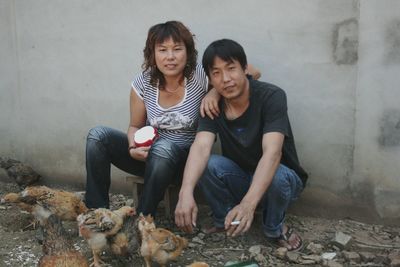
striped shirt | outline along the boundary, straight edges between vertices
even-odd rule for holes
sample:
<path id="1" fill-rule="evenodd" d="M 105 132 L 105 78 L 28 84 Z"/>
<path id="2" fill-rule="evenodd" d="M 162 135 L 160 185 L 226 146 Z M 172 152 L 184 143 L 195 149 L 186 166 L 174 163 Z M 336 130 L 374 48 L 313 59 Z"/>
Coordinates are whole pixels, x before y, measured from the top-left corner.
<path id="1" fill-rule="evenodd" d="M 202 99 L 207 92 L 208 82 L 206 75 L 201 65 L 197 64 L 195 71 L 190 79 L 185 79 L 185 91 L 183 99 L 177 104 L 168 108 L 164 108 L 159 105 L 159 88 L 150 85 L 150 75 L 149 71 L 143 72 L 136 77 L 132 82 L 132 90 L 134 90 L 140 99 L 142 99 L 146 108 L 147 118 L 147 124 L 155 127 L 158 131 L 160 138 L 164 138 L 182 147 L 186 148 L 190 146 L 194 140 L 195 136 L 199 114 L 199 109 Z"/>

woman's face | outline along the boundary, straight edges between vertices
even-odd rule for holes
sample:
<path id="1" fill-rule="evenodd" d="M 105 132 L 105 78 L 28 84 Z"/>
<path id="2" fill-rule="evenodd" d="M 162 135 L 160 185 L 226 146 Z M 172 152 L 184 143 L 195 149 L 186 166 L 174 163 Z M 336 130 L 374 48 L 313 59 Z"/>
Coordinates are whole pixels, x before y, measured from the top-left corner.
<path id="1" fill-rule="evenodd" d="M 174 42 L 172 38 L 167 38 L 164 42 L 155 45 L 155 59 L 157 67 L 160 71 L 166 77 L 175 77 L 183 75 L 183 71 L 186 65 L 187 61 L 187 53 L 185 45 L 183 42 Z"/>

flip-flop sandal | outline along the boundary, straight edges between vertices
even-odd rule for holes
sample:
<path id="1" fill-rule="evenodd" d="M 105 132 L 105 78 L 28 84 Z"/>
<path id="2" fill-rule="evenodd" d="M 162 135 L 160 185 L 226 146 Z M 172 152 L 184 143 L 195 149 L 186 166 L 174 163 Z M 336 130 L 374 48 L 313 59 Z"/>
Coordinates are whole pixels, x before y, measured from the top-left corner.
<path id="1" fill-rule="evenodd" d="M 291 246 L 289 241 L 292 236 L 295 235 L 300 239 L 300 243 L 299 243 L 298 247 L 293 247 L 290 249 L 287 250 L 295 252 L 300 251 L 303 247 L 303 242 L 301 238 L 292 228 L 288 226 L 287 230 L 285 234 L 284 235 L 282 232 L 280 236 L 275 238 L 269 237 L 267 237 L 267 240 L 274 246 L 278 248 L 280 247 L 284 247 L 288 248 L 286 246 L 282 245 L 282 242 L 286 242 L 287 244 Z"/>

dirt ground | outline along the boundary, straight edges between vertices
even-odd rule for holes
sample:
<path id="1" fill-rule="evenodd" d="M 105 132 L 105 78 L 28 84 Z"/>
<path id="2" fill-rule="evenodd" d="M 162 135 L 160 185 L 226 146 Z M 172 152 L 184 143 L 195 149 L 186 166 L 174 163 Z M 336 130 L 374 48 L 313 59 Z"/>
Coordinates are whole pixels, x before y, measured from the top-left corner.
<path id="1" fill-rule="evenodd" d="M 169 266 L 186 266 L 195 261 L 205 261 L 211 266 L 228 266 L 234 262 L 255 262 L 254 266 L 364 266 L 400 266 L 400 227 L 390 227 L 379 225 L 372 225 L 350 220 L 335 220 L 287 215 L 287 223 L 294 226 L 304 239 L 304 247 L 302 251 L 297 253 L 289 253 L 277 249 L 268 244 L 262 235 L 260 214 L 256 214 L 255 222 L 249 232 L 237 238 L 227 238 L 224 233 L 206 235 L 200 231 L 190 235 L 180 232 L 174 225 L 172 221 L 166 219 L 163 215 L 161 207 L 156 222 L 156 226 L 167 228 L 175 233 L 185 237 L 189 240 L 189 246 L 176 262 L 171 262 Z M 42 254 L 41 246 L 36 239 L 36 231 L 31 228 L 24 229 L 30 222 L 31 218 L 29 214 L 22 212 L 15 206 L 0 205 L 0 266 L 35 266 Z M 114 258 L 107 250 L 101 257 L 109 266 L 143 266 L 142 258 L 137 254 L 131 259 Z M 64 225 L 73 238 L 75 248 L 80 251 L 90 260 L 91 254 L 85 241 L 78 236 L 75 222 L 69 222 Z M 203 226 L 210 225 L 209 208 L 201 205 L 198 224 L 199 230 Z M 130 201 L 127 196 L 121 195 L 112 195 L 112 207 L 119 207 Z M 13 184 L 0 182 L 0 195 L 9 192 L 18 192 L 17 186 Z M 343 234 L 345 240 L 350 239 L 349 243 L 343 242 L 343 246 L 333 241 L 338 234 Z M 251 266 L 238 264 L 234 266 Z"/>

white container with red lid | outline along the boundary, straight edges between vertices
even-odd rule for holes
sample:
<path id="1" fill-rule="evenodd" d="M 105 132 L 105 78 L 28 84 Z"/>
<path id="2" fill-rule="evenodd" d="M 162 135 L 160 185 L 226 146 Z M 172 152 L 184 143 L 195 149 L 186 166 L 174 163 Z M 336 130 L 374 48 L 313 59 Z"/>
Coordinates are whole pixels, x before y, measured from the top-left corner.
<path id="1" fill-rule="evenodd" d="M 151 126 L 145 126 L 136 131 L 134 137 L 134 142 L 136 147 L 142 147 L 151 146 L 154 142 L 158 135 L 156 128 L 155 128 Z"/>

